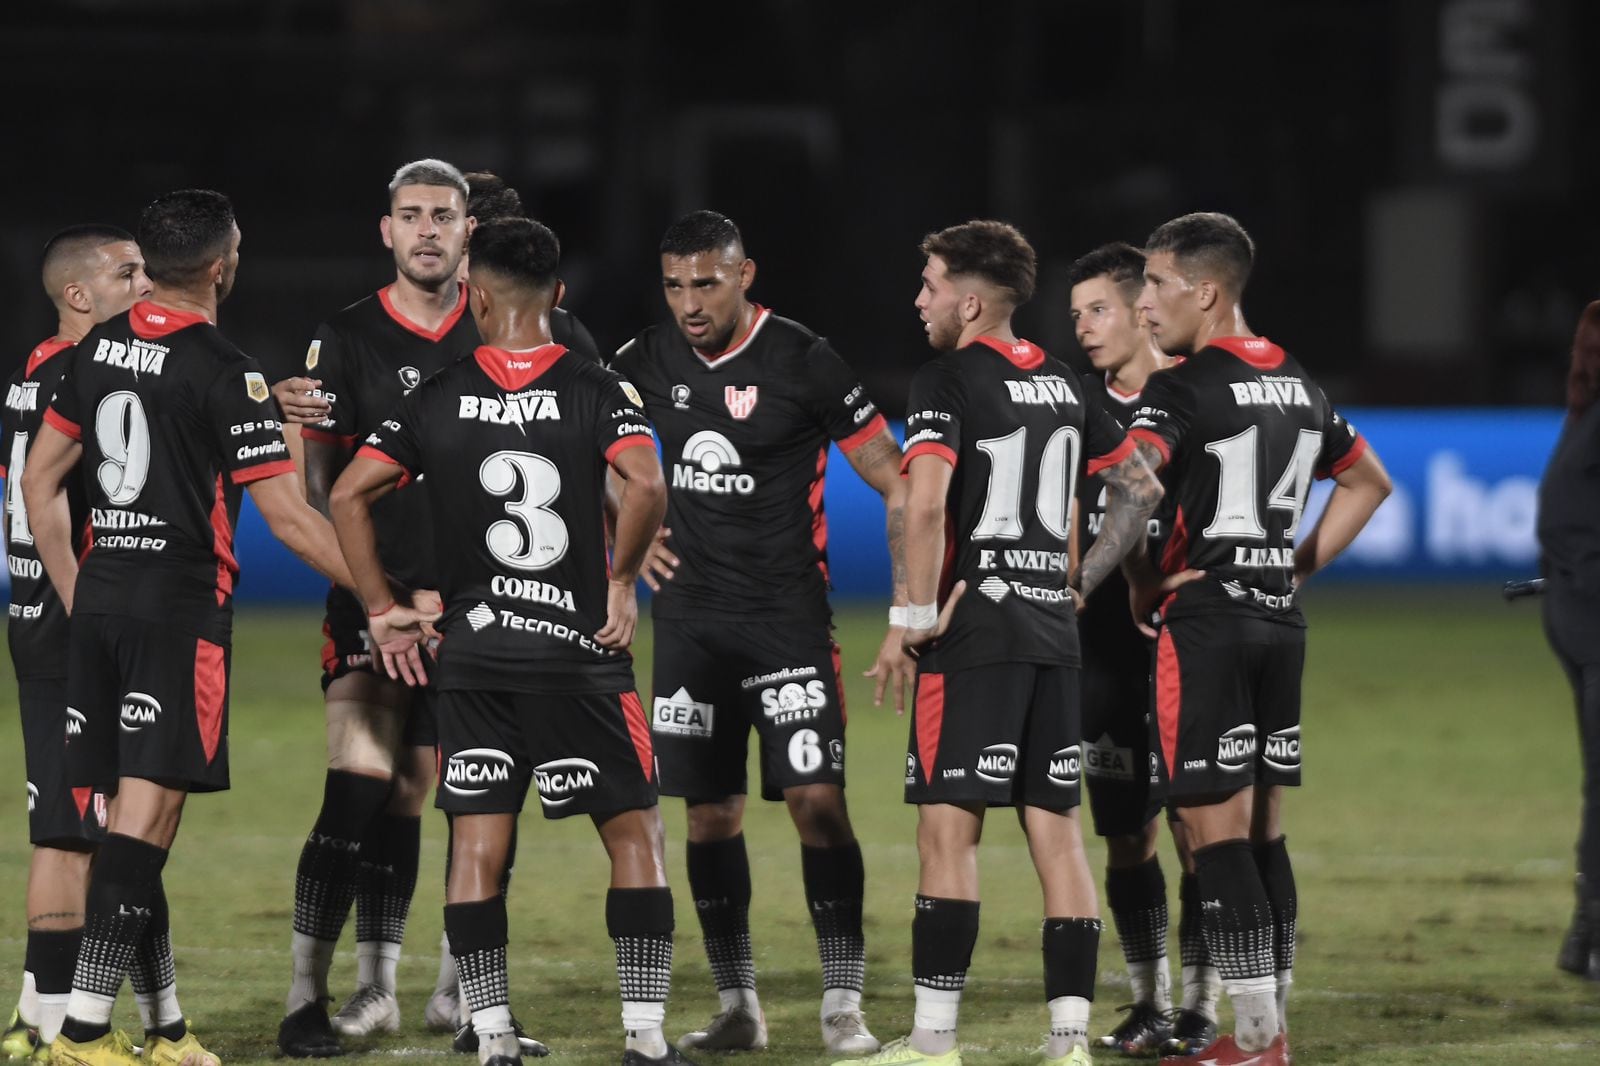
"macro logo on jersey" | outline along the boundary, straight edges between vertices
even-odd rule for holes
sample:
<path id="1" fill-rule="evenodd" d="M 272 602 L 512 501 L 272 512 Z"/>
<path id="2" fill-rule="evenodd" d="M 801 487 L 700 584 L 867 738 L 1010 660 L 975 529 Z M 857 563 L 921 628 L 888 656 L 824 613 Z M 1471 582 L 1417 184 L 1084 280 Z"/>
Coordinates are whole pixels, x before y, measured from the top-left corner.
<path id="1" fill-rule="evenodd" d="M 758 386 L 752 385 L 742 389 L 731 385 L 724 388 L 725 404 L 731 416 L 737 420 L 744 420 L 749 418 L 756 406 L 758 397 Z"/>
<path id="2" fill-rule="evenodd" d="M 691 389 L 685 384 L 677 384 L 671 387 L 671 395 L 674 407 L 678 409 L 689 409 L 690 403 Z"/>
<path id="3" fill-rule="evenodd" d="M 740 454 L 728 438 L 713 430 L 703 430 L 692 435 L 685 443 L 681 461 L 673 464 L 672 488 L 716 495 L 752 495 L 756 487 L 754 476 L 736 470 L 741 464 Z"/>
<path id="4" fill-rule="evenodd" d="M 1017 746 L 1009 743 L 1000 743 L 987 746 L 980 753 L 977 761 L 976 772 L 979 777 L 992 783 L 1010 783 L 1015 771 L 1017 752 Z"/>
<path id="5" fill-rule="evenodd" d="M 1082 773 L 1082 750 L 1080 745 L 1073 745 L 1056 751 L 1050 757 L 1047 768 L 1047 778 L 1054 786 L 1067 788 L 1079 786 Z"/>
<path id="6" fill-rule="evenodd" d="M 473 796 L 485 794 L 491 786 L 510 781 L 515 763 L 513 758 L 503 750 L 488 748 L 473 748 L 454 753 L 447 760 L 444 772 L 444 785 L 452 793 L 463 796 Z"/>
<path id="7" fill-rule="evenodd" d="M 1269 734 L 1266 740 L 1262 758 L 1269 767 L 1282 771 L 1297 771 L 1301 765 L 1300 725 L 1295 725 Z"/>
<path id="8" fill-rule="evenodd" d="M 653 732 L 669 735 L 700 738 L 710 738 L 713 732 L 714 718 L 714 705 L 696 701 L 685 687 L 681 687 L 669 697 L 656 697 L 653 704 L 652 727 Z"/>
<path id="9" fill-rule="evenodd" d="M 160 703 L 153 697 L 141 692 L 129 692 L 121 699 L 120 714 L 120 728 L 126 732 L 137 732 L 147 725 L 155 725 L 162 711 Z"/>
<path id="10" fill-rule="evenodd" d="M 400 367 L 398 373 L 403 389 L 408 393 L 416 387 L 421 381 L 421 372 L 415 367 L 407 365 Z"/>
<path id="11" fill-rule="evenodd" d="M 1231 728 L 1219 738 L 1216 761 L 1220 769 L 1230 773 L 1235 773 L 1247 769 L 1254 759 L 1257 751 L 1258 743 L 1256 727 L 1248 723 Z"/>
<path id="12" fill-rule="evenodd" d="M 546 762 L 534 768 L 535 783 L 542 803 L 547 807 L 560 807 L 576 799 L 579 792 L 594 787 L 600 775 L 599 767 L 589 760 L 578 758 L 566 758 Z"/>
<path id="13" fill-rule="evenodd" d="M 1131 749 L 1117 746 L 1109 734 L 1105 733 L 1098 739 L 1087 744 L 1084 749 L 1085 769 L 1091 778 L 1096 779 L 1134 781 L 1133 757 Z"/>

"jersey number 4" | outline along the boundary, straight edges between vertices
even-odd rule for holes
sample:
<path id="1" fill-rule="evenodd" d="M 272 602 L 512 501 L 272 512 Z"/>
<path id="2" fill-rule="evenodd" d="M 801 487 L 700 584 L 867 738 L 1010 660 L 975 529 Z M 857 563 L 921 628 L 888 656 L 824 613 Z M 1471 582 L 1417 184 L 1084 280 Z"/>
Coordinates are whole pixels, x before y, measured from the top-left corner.
<path id="1" fill-rule="evenodd" d="M 503 505 L 509 518 L 492 522 L 486 533 L 486 545 L 493 556 L 506 565 L 529 571 L 542 570 L 560 561 L 567 551 L 569 538 L 565 523 L 559 515 L 548 507 L 559 496 L 561 485 L 560 471 L 550 460 L 538 454 L 500 450 L 488 456 L 480 466 L 479 477 L 485 490 L 497 497 L 516 496 Z"/>
<path id="2" fill-rule="evenodd" d="M 1022 491 L 1027 435 L 1027 427 L 1019 427 L 1008 435 L 976 441 L 976 447 L 991 459 L 991 472 L 981 516 L 971 535 L 973 539 L 1017 540 L 1023 536 L 1025 525 L 1022 518 Z M 1073 500 L 1081 450 L 1081 439 L 1077 427 L 1065 426 L 1055 430 L 1046 443 L 1040 459 L 1035 509 L 1041 523 L 1050 534 L 1064 541 L 1069 535 L 1070 504 Z"/>
<path id="3" fill-rule="evenodd" d="M 1217 491 L 1217 510 L 1211 522 L 1202 532 L 1205 537 L 1230 537 L 1258 540 L 1266 540 L 1267 532 L 1262 523 L 1258 500 L 1257 479 L 1259 462 L 1257 448 L 1258 428 L 1252 425 L 1235 436 L 1207 444 L 1204 449 L 1218 459 L 1220 467 Z M 1297 530 L 1322 444 L 1322 433 L 1318 430 L 1300 428 L 1292 457 L 1265 500 L 1265 508 L 1287 510 L 1290 516 L 1286 536 L 1291 542 Z"/>

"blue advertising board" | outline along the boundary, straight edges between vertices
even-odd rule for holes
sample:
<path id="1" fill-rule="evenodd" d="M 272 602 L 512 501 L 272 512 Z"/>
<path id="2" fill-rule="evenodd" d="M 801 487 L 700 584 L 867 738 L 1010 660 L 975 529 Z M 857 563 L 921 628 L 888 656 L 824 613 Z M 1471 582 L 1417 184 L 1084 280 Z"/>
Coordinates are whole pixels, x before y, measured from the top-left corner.
<path id="1" fill-rule="evenodd" d="M 1560 410 L 1357 408 L 1344 412 L 1375 448 L 1394 480 L 1395 490 L 1360 537 L 1327 573 L 1330 580 L 1441 581 L 1531 576 L 1537 567 L 1536 521 L 1538 480 L 1561 427 Z M 887 597 L 888 563 L 881 501 L 835 450 L 829 463 L 825 494 L 831 576 L 841 598 Z M 235 543 L 244 576 L 237 593 L 241 601 L 314 602 L 321 600 L 326 584 L 273 538 L 246 497 Z M 1313 489 L 1305 521 L 1312 521 L 1324 504 L 1332 483 L 1319 481 Z"/>

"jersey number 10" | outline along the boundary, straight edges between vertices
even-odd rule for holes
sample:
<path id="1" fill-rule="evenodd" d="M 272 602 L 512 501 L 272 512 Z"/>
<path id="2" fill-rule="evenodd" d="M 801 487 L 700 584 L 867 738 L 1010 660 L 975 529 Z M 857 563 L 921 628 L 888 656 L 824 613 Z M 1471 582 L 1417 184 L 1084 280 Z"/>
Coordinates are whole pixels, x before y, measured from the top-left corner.
<path id="1" fill-rule="evenodd" d="M 981 516 L 972 534 L 973 539 L 1017 540 L 1023 536 L 1022 499 L 1023 469 L 1026 457 L 1027 427 L 1023 426 L 1004 436 L 979 440 L 975 446 L 991 458 L 991 472 Z M 1059 539 L 1065 540 L 1069 535 L 1070 507 L 1074 497 L 1081 451 L 1081 438 L 1077 427 L 1064 426 L 1055 430 L 1046 443 L 1040 458 L 1035 508 L 1040 521 L 1047 531 Z"/>

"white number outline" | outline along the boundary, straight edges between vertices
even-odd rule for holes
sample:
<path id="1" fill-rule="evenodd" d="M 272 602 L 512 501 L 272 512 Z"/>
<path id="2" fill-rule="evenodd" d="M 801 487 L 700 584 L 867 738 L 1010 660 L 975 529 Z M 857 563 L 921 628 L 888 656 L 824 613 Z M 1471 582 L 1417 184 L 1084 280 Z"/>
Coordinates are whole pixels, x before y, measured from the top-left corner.
<path id="1" fill-rule="evenodd" d="M 1258 427 L 1250 426 L 1234 436 L 1206 444 L 1205 450 L 1217 458 L 1219 465 L 1216 512 L 1202 534 L 1206 538 L 1225 537 L 1264 541 L 1267 535 L 1256 504 Z M 1286 535 L 1291 540 L 1297 533 L 1324 436 L 1320 430 L 1303 428 L 1298 431 L 1294 452 L 1266 498 L 1267 509 L 1287 510 L 1291 516 Z"/>
<path id="2" fill-rule="evenodd" d="M 120 390 L 106 395 L 97 406 L 95 417 L 96 440 L 103 458 L 96 471 L 97 480 L 109 503 L 119 507 L 128 506 L 137 500 L 148 478 L 151 456 L 151 445 L 148 422 L 140 397 L 135 392 Z"/>
<path id="3" fill-rule="evenodd" d="M 516 569 L 533 572 L 545 570 L 561 561 L 569 547 L 569 535 L 564 519 L 547 505 L 559 498 L 561 486 L 560 470 L 548 458 L 534 453 L 503 450 L 491 454 L 480 463 L 479 480 L 484 489 L 495 496 L 510 496 L 520 482 L 523 488 L 520 498 L 506 501 L 503 508 L 511 518 L 494 521 L 485 532 L 485 545 L 496 560 Z"/>
<path id="4" fill-rule="evenodd" d="M 991 473 L 985 492 L 984 507 L 970 539 L 1018 540 L 1025 533 L 1021 519 L 1023 467 L 1026 451 L 1027 426 L 1023 426 L 1006 435 L 977 441 L 976 447 L 990 457 Z M 1063 426 L 1056 429 L 1046 443 L 1039 460 L 1039 483 L 1035 498 L 1035 510 L 1046 530 L 1058 538 L 1066 539 L 1070 532 L 1070 509 L 1074 498 L 1082 448 L 1080 431 L 1075 426 Z"/>

